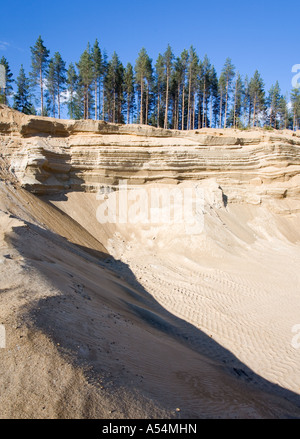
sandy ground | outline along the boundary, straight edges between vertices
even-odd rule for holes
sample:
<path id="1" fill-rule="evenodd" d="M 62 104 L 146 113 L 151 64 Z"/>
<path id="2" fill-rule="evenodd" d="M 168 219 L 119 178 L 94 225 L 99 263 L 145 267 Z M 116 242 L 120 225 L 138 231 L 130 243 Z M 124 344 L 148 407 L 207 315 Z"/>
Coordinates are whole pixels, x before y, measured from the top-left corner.
<path id="1" fill-rule="evenodd" d="M 74 193 L 44 201 L 10 183 L 0 181 L 0 323 L 6 328 L 6 348 L 0 349 L 1 372 L 0 379 L 0 418 L 300 418 L 300 350 L 293 347 L 293 326 L 300 323 L 299 240 L 299 214 L 275 215 L 270 209 L 256 206 L 234 205 L 221 208 L 207 205 L 204 214 L 204 231 L 196 235 L 185 234 L 181 226 L 157 225 L 101 224 L 95 219 L 99 201 L 94 194 Z"/>

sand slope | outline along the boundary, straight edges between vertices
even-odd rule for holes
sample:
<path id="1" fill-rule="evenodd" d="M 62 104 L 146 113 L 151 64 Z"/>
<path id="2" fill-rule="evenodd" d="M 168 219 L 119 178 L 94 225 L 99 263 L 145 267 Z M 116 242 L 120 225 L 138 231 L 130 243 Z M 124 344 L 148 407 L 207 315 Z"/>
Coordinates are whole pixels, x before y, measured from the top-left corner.
<path id="1" fill-rule="evenodd" d="M 96 209 L 97 203 L 83 193 L 69 194 L 68 201 L 55 201 L 65 211 L 70 209 L 76 222 L 68 218 L 68 237 L 61 236 L 58 227 L 61 214 L 55 217 L 57 211 L 39 200 L 36 212 L 30 202 L 35 197 L 16 187 L 1 181 L 1 322 L 7 329 L 7 348 L 0 350 L 2 374 L 0 383 L 1 417 L 42 418 L 134 418 L 277 417 L 299 417 L 298 376 L 299 352 L 291 347 L 291 326 L 298 321 L 299 267 L 299 246 L 285 237 L 275 239 L 253 238 L 257 230 L 252 212 L 241 212 L 253 227 L 225 223 L 235 219 L 235 212 L 224 212 L 222 219 L 211 214 L 208 223 L 209 231 L 199 243 L 184 242 L 181 234 L 167 239 L 165 229 L 156 230 L 156 239 L 152 240 L 154 231 L 143 227 L 133 230 L 105 230 L 107 238 L 100 248 L 91 209 Z M 209 242 L 218 221 L 222 221 L 225 231 L 218 242 Z M 72 235 L 83 237 L 87 240 L 72 244 Z M 87 229 L 78 234 L 81 221 L 87 223 Z M 284 220 L 281 233 L 290 231 Z M 105 247 L 114 254 L 115 258 L 105 255 Z M 226 249 L 225 236 L 232 245 Z M 247 237 L 242 244 L 241 233 Z M 88 211 L 91 221 L 85 221 Z"/>

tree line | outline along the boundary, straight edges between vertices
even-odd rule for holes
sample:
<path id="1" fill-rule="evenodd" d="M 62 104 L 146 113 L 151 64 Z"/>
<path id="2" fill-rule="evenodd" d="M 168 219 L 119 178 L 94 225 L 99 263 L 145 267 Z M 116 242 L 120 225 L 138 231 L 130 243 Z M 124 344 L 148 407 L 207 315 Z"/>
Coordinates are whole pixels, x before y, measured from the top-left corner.
<path id="1" fill-rule="evenodd" d="M 153 61 L 149 56 L 145 48 L 140 49 L 134 66 L 130 63 L 124 66 L 115 51 L 109 60 L 105 51 L 101 50 L 97 38 L 92 46 L 88 43 L 86 48 L 76 63 L 71 63 L 67 66 L 60 53 L 56 52 L 51 56 L 40 35 L 31 50 L 31 70 L 27 76 L 22 64 L 16 80 L 14 80 L 7 59 L 2 57 L 0 64 L 4 65 L 6 74 L 6 87 L 0 90 L 0 101 L 8 105 L 13 101 L 12 107 L 26 114 L 37 114 L 61 118 L 62 108 L 66 107 L 68 115 L 71 119 L 99 119 L 115 123 L 137 123 L 180 130 L 197 129 L 208 127 L 221 128 L 233 127 L 238 128 L 263 127 L 277 129 L 298 129 L 300 125 L 300 88 L 292 88 L 289 98 L 282 94 L 278 81 L 266 92 L 263 79 L 257 69 L 252 77 L 242 77 L 233 64 L 230 58 L 226 58 L 220 76 L 206 54 L 201 60 L 192 45 L 189 50 L 184 49 L 179 56 L 175 56 L 170 45 Z M 39 108 L 34 107 L 39 101 Z"/>

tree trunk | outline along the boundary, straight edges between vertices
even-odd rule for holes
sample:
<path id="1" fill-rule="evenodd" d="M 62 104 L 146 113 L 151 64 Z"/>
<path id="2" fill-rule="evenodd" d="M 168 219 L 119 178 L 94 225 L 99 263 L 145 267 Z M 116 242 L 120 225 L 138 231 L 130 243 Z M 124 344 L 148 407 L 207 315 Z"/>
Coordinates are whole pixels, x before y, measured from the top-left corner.
<path id="1" fill-rule="evenodd" d="M 164 125 L 164 129 L 167 129 L 168 125 L 168 107 L 169 91 L 169 75 L 167 72 L 167 78 L 166 95 L 166 101 L 165 114 Z"/>
<path id="2" fill-rule="evenodd" d="M 295 131 L 295 126 L 296 122 L 295 124 L 296 120 L 296 111 L 294 110 L 293 125 L 293 131 Z"/>
<path id="3" fill-rule="evenodd" d="M 210 127 L 212 127 L 212 95 L 210 98 Z"/>
<path id="4" fill-rule="evenodd" d="M 116 107 L 115 109 L 116 104 L 115 99 L 115 91 L 113 91 L 113 115 L 112 113 L 113 118 L 112 122 L 115 123 L 115 113 Z"/>
<path id="5" fill-rule="evenodd" d="M 95 78 L 95 120 L 97 120 L 97 93 L 98 89 L 97 85 L 97 81 Z"/>
<path id="6" fill-rule="evenodd" d="M 53 117 L 55 118 L 56 117 L 55 104 L 55 94 L 53 94 L 52 97 L 53 111 Z"/>
<path id="7" fill-rule="evenodd" d="M 130 106 L 130 102 L 129 95 L 127 95 L 127 124 L 129 124 Z"/>
<path id="8" fill-rule="evenodd" d="M 159 86 L 158 88 L 158 97 L 157 112 L 157 128 L 159 128 L 160 110 L 160 97 Z"/>
<path id="9" fill-rule="evenodd" d="M 190 72 L 189 79 L 189 83 L 188 100 L 188 106 L 187 123 L 187 129 L 190 129 L 190 107 L 191 91 L 191 69 Z"/>
<path id="10" fill-rule="evenodd" d="M 185 85 L 183 81 L 182 101 L 182 130 L 184 130 L 184 126 L 185 112 Z"/>
<path id="11" fill-rule="evenodd" d="M 228 97 L 228 89 L 229 83 L 227 79 L 226 87 L 226 91 L 225 106 L 224 121 L 224 130 L 226 127 L 227 117 L 227 113 Z"/>
<path id="12" fill-rule="evenodd" d="M 255 127 L 255 123 L 256 109 L 256 95 L 254 101 L 253 117 L 253 127 Z"/>
<path id="13" fill-rule="evenodd" d="M 45 115 L 44 114 L 43 98 L 43 88 L 42 75 L 42 71 L 40 68 L 40 83 L 41 99 L 41 116 Z"/>
<path id="14" fill-rule="evenodd" d="M 141 80 L 141 92 L 140 107 L 140 124 L 143 124 L 143 80 Z"/>
<path id="15" fill-rule="evenodd" d="M 206 84 L 205 77 L 204 75 L 204 80 L 203 95 L 203 106 L 202 104 L 203 109 L 202 112 L 203 110 L 202 117 L 202 127 L 206 126 L 205 125 L 204 120 L 205 119 L 204 114 L 205 101 L 206 97 Z"/>
<path id="16" fill-rule="evenodd" d="M 236 127 L 236 108 L 237 92 L 237 81 L 236 79 L 235 90 L 234 106 L 234 117 L 233 124 L 235 130 Z"/>
<path id="17" fill-rule="evenodd" d="M 60 85 L 58 82 L 57 96 L 58 94 L 58 117 L 60 120 Z"/>
<path id="18" fill-rule="evenodd" d="M 87 119 L 89 119 L 89 99 L 88 86 L 87 88 L 86 95 L 87 93 L 86 102 L 86 107 L 87 105 L 86 111 Z"/>
<path id="19" fill-rule="evenodd" d="M 104 82 L 104 78 L 103 80 L 103 84 L 102 99 L 102 119 L 105 120 L 105 97 Z"/>
<path id="20" fill-rule="evenodd" d="M 223 127 L 222 126 L 222 112 L 223 96 L 223 91 L 221 88 L 220 103 L 220 113 L 219 128 Z"/>
<path id="21" fill-rule="evenodd" d="M 146 99 L 146 107 L 145 122 L 146 126 L 148 123 L 148 109 L 149 93 L 149 84 L 147 80 L 147 84 Z"/>

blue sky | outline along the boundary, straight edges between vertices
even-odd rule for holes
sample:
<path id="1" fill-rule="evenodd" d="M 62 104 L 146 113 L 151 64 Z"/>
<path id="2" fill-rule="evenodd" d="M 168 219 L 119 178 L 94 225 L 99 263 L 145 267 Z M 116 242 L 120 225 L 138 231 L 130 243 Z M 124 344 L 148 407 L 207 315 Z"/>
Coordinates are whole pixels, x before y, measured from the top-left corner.
<path id="1" fill-rule="evenodd" d="M 9 62 L 15 78 L 18 74 L 20 66 L 23 63 L 26 73 L 30 68 L 30 49 L 40 34 L 52 54 L 58 50 L 66 62 L 77 62 L 88 41 L 92 44 L 97 37 L 101 48 L 106 49 L 109 59 L 115 49 L 123 63 L 134 62 L 140 49 L 144 46 L 155 61 L 158 54 L 163 53 L 169 42 L 175 55 L 179 55 L 184 48 L 195 47 L 200 58 L 207 54 L 219 74 L 226 57 L 230 57 L 237 70 L 243 75 L 252 76 L 256 68 L 260 71 L 268 90 L 277 79 L 284 94 L 291 90 L 292 66 L 300 63 L 299 42 L 300 38 L 299 25 L 300 2 L 293 0 L 286 2 L 276 0 L 230 1 L 175 0 L 143 2 L 138 0 L 124 1 L 119 0 L 59 1 L 16 0 L 2 2 L 0 12 L 1 16 L 0 39 L 0 57 L 5 56 Z"/>

